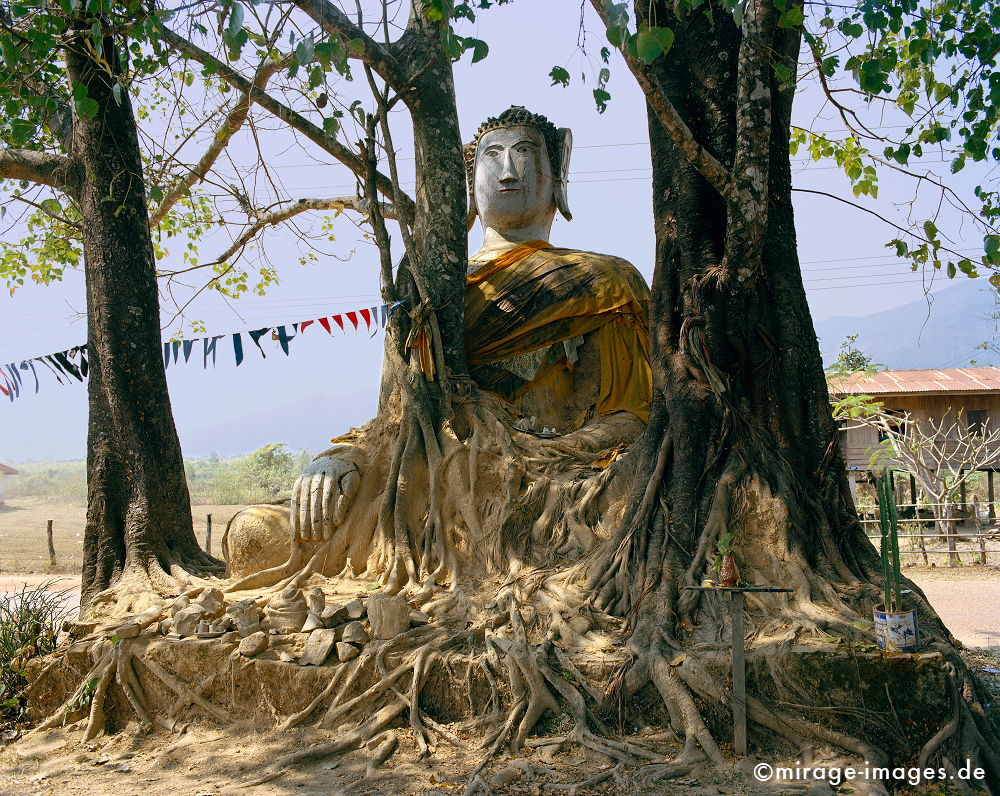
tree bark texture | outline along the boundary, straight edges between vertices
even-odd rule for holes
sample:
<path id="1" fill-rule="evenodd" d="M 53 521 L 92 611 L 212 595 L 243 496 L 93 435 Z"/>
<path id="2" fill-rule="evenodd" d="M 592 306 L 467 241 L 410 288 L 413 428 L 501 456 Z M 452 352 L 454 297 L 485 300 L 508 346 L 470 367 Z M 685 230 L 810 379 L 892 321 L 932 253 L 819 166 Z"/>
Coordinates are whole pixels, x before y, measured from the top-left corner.
<path id="1" fill-rule="evenodd" d="M 453 376 L 463 379 L 467 372 L 464 336 L 464 291 L 468 257 L 466 220 L 468 199 L 463 154 L 451 64 L 442 46 L 440 25 L 427 20 L 420 3 L 416 1 L 406 33 L 394 48 L 405 58 L 402 63 L 411 81 L 411 88 L 402 94 L 412 119 L 417 180 L 412 238 L 413 251 L 407 253 L 411 270 L 417 271 L 436 310 L 443 351 L 443 362 Z"/>
<path id="2" fill-rule="evenodd" d="M 203 566 L 212 562 L 198 547 L 193 531 L 188 490 L 179 443 L 169 402 L 160 338 L 160 316 L 140 152 L 133 110 L 124 84 L 115 92 L 112 87 L 122 78 L 116 43 L 105 37 L 100 57 L 93 46 L 88 23 L 67 48 L 67 73 L 72 86 L 83 86 L 99 108 L 92 118 L 74 117 L 73 157 L 86 174 L 80 189 L 88 314 L 89 387 L 88 466 L 88 503 L 84 547 L 82 606 L 88 607 L 97 593 L 115 584 L 132 567 L 165 576 L 174 567 Z"/>

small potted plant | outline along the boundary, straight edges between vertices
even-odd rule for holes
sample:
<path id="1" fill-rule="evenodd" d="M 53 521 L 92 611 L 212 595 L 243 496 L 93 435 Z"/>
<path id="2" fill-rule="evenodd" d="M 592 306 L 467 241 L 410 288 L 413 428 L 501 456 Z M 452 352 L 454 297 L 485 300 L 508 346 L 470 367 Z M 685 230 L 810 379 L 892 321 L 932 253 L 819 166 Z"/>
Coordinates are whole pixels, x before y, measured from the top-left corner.
<path id="1" fill-rule="evenodd" d="M 916 651 L 919 644 L 919 632 L 916 609 L 903 610 L 902 597 L 899 544 L 898 539 L 898 524 L 891 474 L 885 469 L 877 484 L 881 541 L 881 560 L 884 580 L 883 580 L 884 603 L 874 606 L 873 615 L 877 645 L 882 651 L 907 653 Z"/>
<path id="2" fill-rule="evenodd" d="M 732 552 L 734 537 L 732 533 L 725 531 L 720 537 L 717 543 L 717 556 L 713 567 L 719 571 L 719 586 L 725 588 L 734 588 L 739 582 L 739 572 L 736 566 Z"/>

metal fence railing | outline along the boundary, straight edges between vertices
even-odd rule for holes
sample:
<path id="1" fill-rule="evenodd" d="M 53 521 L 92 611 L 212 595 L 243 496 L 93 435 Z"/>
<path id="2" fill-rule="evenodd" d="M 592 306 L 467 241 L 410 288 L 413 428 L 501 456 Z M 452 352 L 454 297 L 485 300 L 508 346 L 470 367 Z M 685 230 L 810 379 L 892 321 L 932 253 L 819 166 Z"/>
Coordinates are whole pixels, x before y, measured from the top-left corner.
<path id="1" fill-rule="evenodd" d="M 987 543 L 1000 542 L 1000 528 L 989 503 L 984 502 L 949 503 L 898 504 L 900 554 L 922 556 L 925 565 L 929 563 L 928 554 L 948 554 L 948 566 L 960 566 L 962 555 L 972 555 L 981 564 L 989 564 L 989 554 L 1000 555 L 1000 547 L 987 547 Z M 879 512 L 877 508 L 872 511 L 859 510 L 859 519 L 869 539 L 878 547 L 881 539 L 879 531 Z M 945 547 L 927 547 L 928 538 L 943 543 Z M 909 549 L 902 548 L 905 541 L 909 541 Z M 933 532 L 922 532 L 928 528 Z"/>

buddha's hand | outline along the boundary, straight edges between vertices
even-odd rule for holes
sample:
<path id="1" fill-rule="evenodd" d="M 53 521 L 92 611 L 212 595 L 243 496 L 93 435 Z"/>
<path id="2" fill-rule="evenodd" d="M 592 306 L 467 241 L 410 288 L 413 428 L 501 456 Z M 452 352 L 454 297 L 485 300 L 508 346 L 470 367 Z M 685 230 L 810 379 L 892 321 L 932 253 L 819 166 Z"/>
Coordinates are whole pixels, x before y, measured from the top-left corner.
<path id="1" fill-rule="evenodd" d="M 293 487 L 290 508 L 290 527 L 292 540 L 313 541 L 327 541 L 342 523 L 352 500 L 361 483 L 361 471 L 348 455 L 355 450 L 352 445 L 338 445 L 313 461 L 297 479 Z"/>

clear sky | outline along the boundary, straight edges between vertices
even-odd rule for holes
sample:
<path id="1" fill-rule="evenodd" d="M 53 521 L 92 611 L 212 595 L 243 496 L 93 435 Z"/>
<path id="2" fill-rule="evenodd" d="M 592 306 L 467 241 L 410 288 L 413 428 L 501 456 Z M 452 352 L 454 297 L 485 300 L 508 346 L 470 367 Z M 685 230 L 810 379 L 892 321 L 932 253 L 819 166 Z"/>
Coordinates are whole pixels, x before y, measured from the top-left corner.
<path id="1" fill-rule="evenodd" d="M 489 58 L 472 66 L 468 56 L 455 66 L 459 113 L 466 140 L 484 118 L 519 103 L 575 131 L 570 192 L 574 221 L 557 220 L 551 237 L 554 244 L 615 254 L 630 260 L 649 278 L 653 259 L 649 153 L 643 97 L 621 61 L 614 61 L 609 89 L 614 96 L 607 112 L 598 115 L 591 97 L 595 64 L 577 48 L 578 0 L 523 0 L 482 14 L 466 32 L 490 42 Z M 294 342 L 288 358 L 271 342 L 266 361 L 254 352 L 236 369 L 228 340 L 221 341 L 217 367 L 203 370 L 198 359 L 168 370 L 174 414 L 182 437 L 205 427 L 321 393 L 338 395 L 376 389 L 381 359 L 382 334 L 351 333 L 328 336 L 316 325 Z M 859 316 L 913 301 L 940 283 L 912 273 L 883 247 L 894 233 L 872 216 L 822 196 L 795 194 L 800 259 L 814 317 Z M 314 263 L 298 265 L 304 245 L 288 232 L 269 232 L 263 244 L 282 281 L 263 297 L 249 296 L 229 306 L 215 294 L 202 294 L 191 307 L 190 317 L 204 322 L 210 335 L 306 320 L 379 303 L 376 249 L 345 215 L 334 221 L 335 241 L 323 241 Z M 86 449 L 86 390 L 82 385 L 62 386 L 44 377 L 41 392 L 0 404 L 0 460 L 83 457 Z M 47 287 L 26 286 L 12 296 L 0 295 L 0 361 L 7 363 L 61 350 L 85 341 L 83 274 L 70 272 L 60 284 Z M 353 181 L 346 170 L 314 147 L 298 145 L 271 120 L 259 126 L 270 169 L 290 197 L 325 197 L 351 193 Z M 794 160 L 796 186 L 832 192 L 854 200 L 846 179 L 832 162 L 807 165 L 801 157 Z M 796 123 L 837 133 L 842 126 L 812 88 L 803 88 L 796 102 Z M 859 201 L 903 222 L 914 186 L 886 178 L 878 202 Z M 231 145 L 232 175 L 244 174 L 255 156 L 246 136 Z M 568 67 L 574 79 L 569 89 L 551 86 L 547 73 L 556 64 Z M 588 53 L 596 55 L 604 41 L 595 18 L 586 17 Z M 394 117 L 396 143 L 405 159 L 408 136 L 404 114 Z M 223 250 L 227 242 L 222 231 L 202 244 L 203 260 Z M 332 406 L 329 427 L 316 429 L 316 450 L 340 427 Z M 972 248 L 978 243 L 967 226 L 952 241 L 957 248 Z M 873 125 L 893 130 L 902 120 L 889 115 L 871 119 Z M 363 98 L 362 79 L 344 90 Z M 477 227 L 469 241 L 474 251 L 481 234 Z M 273 430 L 273 440 L 281 441 L 280 423 Z M 966 188 L 974 174 L 959 175 Z M 175 253 L 164 265 L 180 265 Z M 176 326 L 164 329 L 169 338 Z"/>

